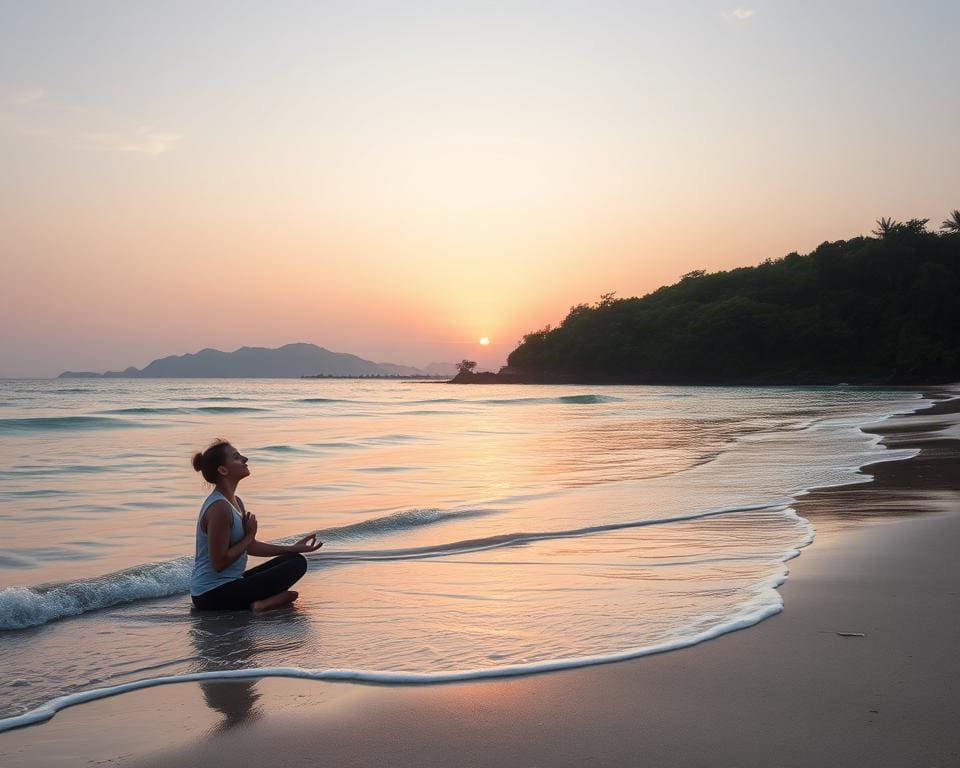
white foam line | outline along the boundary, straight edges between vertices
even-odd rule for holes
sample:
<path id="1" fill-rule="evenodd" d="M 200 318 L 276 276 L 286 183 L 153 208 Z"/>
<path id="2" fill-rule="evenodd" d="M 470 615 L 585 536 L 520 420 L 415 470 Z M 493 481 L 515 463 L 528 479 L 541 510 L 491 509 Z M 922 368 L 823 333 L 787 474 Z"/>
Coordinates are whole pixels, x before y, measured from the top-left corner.
<path id="1" fill-rule="evenodd" d="M 441 673 L 385 672 L 344 669 L 310 670 L 293 667 L 270 667 L 196 673 L 158 677 L 62 696 L 21 715 L 0 720 L 0 732 L 36 724 L 51 719 L 58 712 L 69 707 L 145 688 L 180 683 L 235 679 L 290 678 L 329 681 L 345 681 L 395 685 L 422 685 L 520 676 L 617 662 L 689 647 L 731 632 L 750 627 L 782 611 L 784 602 L 775 590 L 788 578 L 786 572 L 781 576 L 769 580 L 763 585 L 776 597 L 768 603 L 725 624 L 678 640 L 612 654 L 589 656 L 499 667 Z M 787 559 L 800 553 L 794 550 Z"/>

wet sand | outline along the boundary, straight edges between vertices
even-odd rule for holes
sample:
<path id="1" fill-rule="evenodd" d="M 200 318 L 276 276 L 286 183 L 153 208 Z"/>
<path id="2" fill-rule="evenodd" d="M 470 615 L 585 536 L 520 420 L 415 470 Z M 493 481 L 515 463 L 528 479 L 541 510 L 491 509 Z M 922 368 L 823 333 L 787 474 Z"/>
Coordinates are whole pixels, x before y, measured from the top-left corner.
<path id="1" fill-rule="evenodd" d="M 138 691 L 65 710 L 44 724 L 0 734 L 0 766 L 122 765 L 127 766 L 295 766 L 320 764 L 345 766 L 960 766 L 960 663 L 956 651 L 960 631 L 960 457 L 960 401 L 939 404 L 917 416 L 892 419 L 875 428 L 890 446 L 922 448 L 917 459 L 868 466 L 874 483 L 813 492 L 796 506 L 818 529 L 817 541 L 790 564 L 791 576 L 782 589 L 785 611 L 757 626 L 687 649 L 631 661 L 519 678 L 417 687 L 283 680 L 178 684 Z"/>

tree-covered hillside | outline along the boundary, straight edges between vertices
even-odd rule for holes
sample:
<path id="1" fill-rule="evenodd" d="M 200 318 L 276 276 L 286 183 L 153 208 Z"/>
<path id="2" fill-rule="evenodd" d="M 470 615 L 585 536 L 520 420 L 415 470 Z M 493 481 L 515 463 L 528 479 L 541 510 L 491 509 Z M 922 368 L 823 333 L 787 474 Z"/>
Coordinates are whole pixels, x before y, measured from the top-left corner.
<path id="1" fill-rule="evenodd" d="M 944 382 L 960 380 L 960 214 L 957 210 L 937 234 L 926 230 L 926 219 L 900 223 L 881 218 L 873 236 L 824 243 L 808 255 L 791 254 L 756 266 L 715 273 L 695 272 L 644 297 L 621 299 L 605 296 L 596 304 L 574 306 L 559 326 L 527 334 L 508 359 L 509 368 L 532 380 L 676 383 L 723 383 Z"/>

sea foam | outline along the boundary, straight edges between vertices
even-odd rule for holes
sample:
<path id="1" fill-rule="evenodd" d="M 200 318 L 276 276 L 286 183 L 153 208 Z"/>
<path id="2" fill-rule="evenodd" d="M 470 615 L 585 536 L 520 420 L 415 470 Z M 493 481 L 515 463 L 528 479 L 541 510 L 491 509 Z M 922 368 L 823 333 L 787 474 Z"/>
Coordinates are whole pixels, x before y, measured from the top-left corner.
<path id="1" fill-rule="evenodd" d="M 192 557 L 163 563 L 142 565 L 116 573 L 78 581 L 28 587 L 14 586 L 0 590 L 0 630 L 13 630 L 40 625 L 60 619 L 139 600 L 181 594 L 188 591 Z"/>

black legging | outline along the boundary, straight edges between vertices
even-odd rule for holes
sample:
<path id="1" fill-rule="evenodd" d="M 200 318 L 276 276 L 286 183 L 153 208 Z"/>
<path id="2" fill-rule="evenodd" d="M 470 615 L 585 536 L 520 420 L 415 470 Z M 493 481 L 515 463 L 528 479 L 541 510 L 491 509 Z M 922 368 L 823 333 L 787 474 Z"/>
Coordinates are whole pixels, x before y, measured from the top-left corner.
<path id="1" fill-rule="evenodd" d="M 301 553 L 288 553 L 279 556 L 245 572 L 242 577 L 220 586 L 198 596 L 192 596 L 193 603 L 199 610 L 238 610 L 249 609 L 252 603 L 280 593 L 288 589 L 303 576 L 307 569 L 307 560 Z"/>

